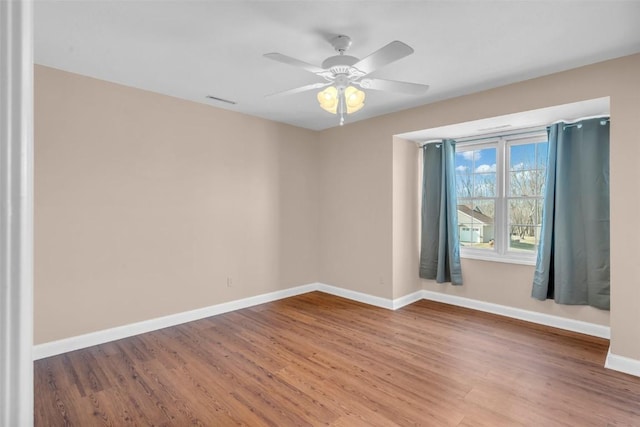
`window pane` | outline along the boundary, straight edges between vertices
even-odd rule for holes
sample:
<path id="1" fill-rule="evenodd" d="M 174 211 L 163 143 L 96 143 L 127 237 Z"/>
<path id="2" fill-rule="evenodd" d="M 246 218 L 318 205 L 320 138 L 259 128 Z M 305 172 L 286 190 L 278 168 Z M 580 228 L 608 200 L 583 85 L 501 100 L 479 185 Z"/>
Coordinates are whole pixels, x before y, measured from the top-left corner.
<path id="1" fill-rule="evenodd" d="M 493 224 L 493 222 L 495 211 L 495 200 L 475 200 L 473 209 L 478 213 L 484 215 L 482 216 L 475 215 L 484 222 Z"/>
<path id="2" fill-rule="evenodd" d="M 473 163 L 474 151 L 456 151 L 455 164 L 456 162 L 456 173 L 471 173 L 473 170 Z"/>
<path id="3" fill-rule="evenodd" d="M 510 148 L 510 171 L 527 170 L 536 168 L 536 144 L 521 144 L 519 145 L 512 145 Z"/>
<path id="4" fill-rule="evenodd" d="M 461 246 L 463 246 L 493 250 L 494 244 L 494 224 L 495 200 L 467 200 L 458 202 L 458 219 L 459 235 Z"/>
<path id="5" fill-rule="evenodd" d="M 482 174 L 474 174 L 474 197 L 495 197 L 496 193 L 496 173 L 484 173 Z"/>
<path id="6" fill-rule="evenodd" d="M 509 214 L 508 212 L 509 223 L 510 249 L 533 251 L 536 249 L 539 237 L 540 223 L 540 203 L 539 199 L 518 199 L 509 201 Z"/>
<path id="7" fill-rule="evenodd" d="M 485 149 L 474 150 L 472 158 L 473 158 L 473 169 L 472 169 L 474 173 L 479 173 L 496 172 L 496 148 L 483 148 Z"/>
<path id="8" fill-rule="evenodd" d="M 537 167 L 542 169 L 546 169 L 548 153 L 548 142 L 537 143 L 537 149 L 536 147 L 537 153 L 536 157 L 537 159 Z"/>
<path id="9" fill-rule="evenodd" d="M 538 175 L 536 170 L 522 170 L 515 172 L 510 172 L 509 179 L 509 194 L 512 196 L 538 196 Z"/>
<path id="10" fill-rule="evenodd" d="M 482 197 L 496 197 L 496 148 L 492 147 L 480 149 L 463 151 L 456 152 L 456 193 L 459 198 Z"/>
<path id="11" fill-rule="evenodd" d="M 471 198 L 473 195 L 473 175 L 466 173 L 462 173 L 460 174 L 456 174 L 456 192 L 458 198 Z"/>
<path id="12" fill-rule="evenodd" d="M 527 144 L 509 145 L 509 151 L 510 157 L 508 195 L 518 197 L 532 197 L 541 196 L 544 191 L 544 183 L 546 176 L 547 149 L 548 143 L 545 142 Z"/>
<path id="13" fill-rule="evenodd" d="M 539 242 L 540 231 L 541 227 L 535 226 L 531 227 L 511 226 L 510 231 L 509 250 L 524 252 L 534 252 L 537 250 L 537 246 Z"/>
<path id="14" fill-rule="evenodd" d="M 537 196 L 544 196 L 545 189 L 546 175 L 546 170 L 542 169 L 540 169 L 536 171 L 536 190 L 538 191 Z"/>

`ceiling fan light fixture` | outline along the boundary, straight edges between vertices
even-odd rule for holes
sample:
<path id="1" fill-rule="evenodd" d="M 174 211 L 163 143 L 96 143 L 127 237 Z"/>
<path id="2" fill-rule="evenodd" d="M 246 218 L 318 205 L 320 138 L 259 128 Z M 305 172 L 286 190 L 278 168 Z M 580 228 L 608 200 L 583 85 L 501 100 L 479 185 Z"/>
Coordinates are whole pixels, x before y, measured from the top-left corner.
<path id="1" fill-rule="evenodd" d="M 337 87 L 330 86 L 325 89 L 317 94 L 317 98 L 321 108 L 328 112 L 333 114 L 337 114 L 338 102 L 339 100 Z"/>
<path id="2" fill-rule="evenodd" d="M 347 114 L 351 114 L 356 112 L 360 110 L 364 105 L 364 101 L 366 96 L 364 91 L 359 90 L 352 86 L 348 86 L 345 90 L 345 98 L 347 110 Z"/>
<path id="3" fill-rule="evenodd" d="M 361 109 L 364 105 L 365 93 L 353 86 L 349 86 L 342 92 L 334 86 L 330 86 L 317 94 L 317 98 L 321 108 L 330 113 L 334 114 L 338 114 L 340 99 L 343 96 L 347 114 L 355 113 Z"/>

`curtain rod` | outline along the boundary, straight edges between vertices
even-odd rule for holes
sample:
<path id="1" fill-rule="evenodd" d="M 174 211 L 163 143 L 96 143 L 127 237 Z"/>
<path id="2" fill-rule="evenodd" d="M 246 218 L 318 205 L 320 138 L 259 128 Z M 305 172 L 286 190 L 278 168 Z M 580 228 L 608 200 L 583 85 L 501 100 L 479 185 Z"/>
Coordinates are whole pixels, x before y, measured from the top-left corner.
<path id="1" fill-rule="evenodd" d="M 574 127 L 581 128 L 582 126 L 581 120 L 571 122 L 561 121 L 555 122 L 552 124 L 566 123 L 564 124 L 563 129 L 571 128 Z M 602 116 L 598 117 L 593 117 L 589 119 L 600 119 L 600 124 L 603 125 L 610 121 L 610 117 L 605 117 Z"/>
<path id="2" fill-rule="evenodd" d="M 578 122 L 586 120 L 595 119 L 599 118 L 608 121 L 610 121 L 610 116 L 608 115 L 596 115 L 594 116 L 588 116 L 575 119 L 565 120 L 563 119 L 554 121 L 549 125 L 560 123 L 564 123 L 568 125 L 575 124 Z"/>
<path id="3" fill-rule="evenodd" d="M 443 139 L 453 139 L 457 142 L 473 142 L 496 138 L 531 134 L 538 133 L 545 131 L 548 126 L 558 123 L 567 123 L 567 127 L 577 126 L 579 121 L 600 118 L 609 122 L 610 120 L 609 115 L 599 115 L 595 116 L 590 116 L 569 120 L 557 120 L 547 125 L 543 125 L 527 128 L 522 128 L 521 132 L 505 133 L 495 133 L 482 136 L 472 135 L 456 138 L 446 138 L 429 140 L 421 142 L 417 144 L 420 149 L 427 145 L 433 143 L 441 143 Z"/>

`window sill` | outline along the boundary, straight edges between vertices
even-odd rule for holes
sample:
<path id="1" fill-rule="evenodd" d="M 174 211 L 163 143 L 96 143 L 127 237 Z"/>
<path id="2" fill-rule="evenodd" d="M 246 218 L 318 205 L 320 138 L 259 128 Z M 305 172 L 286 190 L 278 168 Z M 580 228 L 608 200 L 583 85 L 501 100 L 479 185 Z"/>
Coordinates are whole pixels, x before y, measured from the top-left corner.
<path id="1" fill-rule="evenodd" d="M 464 259 L 470 259 L 486 261 L 504 263 L 525 265 L 534 266 L 536 265 L 536 257 L 525 257 L 509 256 L 494 254 L 484 254 L 475 252 L 471 253 L 461 251 L 460 257 Z"/>

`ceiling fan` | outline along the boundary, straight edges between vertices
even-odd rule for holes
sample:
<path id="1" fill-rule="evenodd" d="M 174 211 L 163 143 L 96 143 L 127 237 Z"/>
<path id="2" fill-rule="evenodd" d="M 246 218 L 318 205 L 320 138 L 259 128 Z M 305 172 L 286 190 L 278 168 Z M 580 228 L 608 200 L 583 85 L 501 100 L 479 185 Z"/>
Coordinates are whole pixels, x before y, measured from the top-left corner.
<path id="1" fill-rule="evenodd" d="M 339 54 L 325 59 L 320 67 L 279 53 L 270 53 L 263 55 L 267 58 L 304 69 L 324 79 L 324 81 L 272 94 L 266 96 L 277 96 L 294 94 L 317 89 L 324 89 L 317 94 L 318 101 L 323 109 L 329 112 L 340 116 L 340 125 L 344 125 L 344 115 L 353 113 L 361 109 L 364 105 L 365 93 L 357 88 L 402 93 L 412 95 L 423 95 L 427 90 L 429 85 L 374 78 L 368 77 L 371 73 L 384 66 L 407 56 L 415 51 L 404 42 L 394 41 L 390 43 L 362 59 L 345 54 L 351 45 L 351 38 L 345 35 L 338 35 L 331 40 L 332 45 Z"/>

